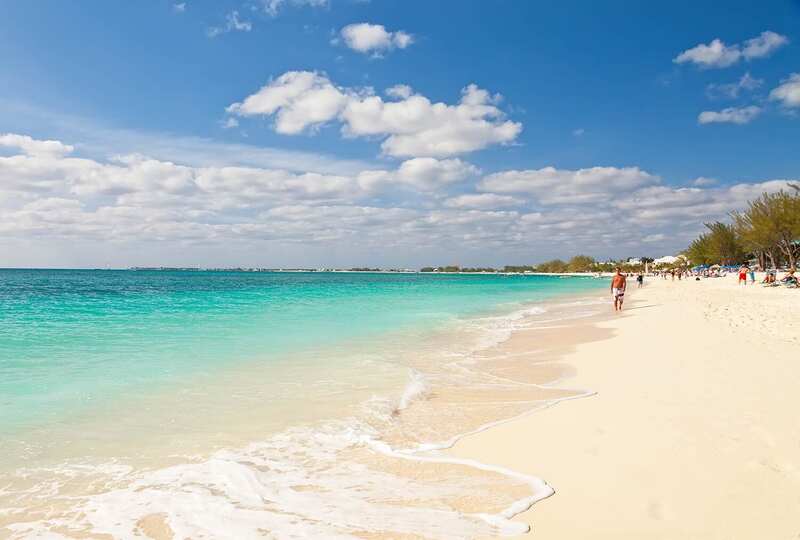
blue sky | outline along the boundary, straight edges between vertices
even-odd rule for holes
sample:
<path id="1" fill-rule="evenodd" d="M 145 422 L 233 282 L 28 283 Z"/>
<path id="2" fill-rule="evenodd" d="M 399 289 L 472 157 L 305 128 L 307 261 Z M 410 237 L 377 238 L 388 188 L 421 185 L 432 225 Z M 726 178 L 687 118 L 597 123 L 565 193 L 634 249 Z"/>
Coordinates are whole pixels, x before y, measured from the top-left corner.
<path id="1" fill-rule="evenodd" d="M 11 134 L 0 147 L 4 245 L 12 255 L 4 266 L 83 266 L 145 264 L 351 265 L 488 264 L 531 262 L 581 251 L 601 258 L 675 253 L 701 226 L 764 190 L 780 189 L 780 181 L 800 179 L 800 74 L 800 34 L 800 1 L 701 3 L 472 1 L 254 0 L 118 2 L 5 2 L 0 32 L 0 134 Z M 17 136 L 57 141 L 73 149 L 56 153 L 26 150 Z M 406 102 L 420 117 L 397 120 L 389 103 Z M 456 111 L 464 89 L 473 83 L 475 104 L 467 113 Z M 450 108 L 434 119 L 424 102 Z M 279 101 L 286 91 L 296 91 L 291 103 Z M 411 87 L 389 96 L 385 91 L 399 85 Z M 378 117 L 366 110 L 378 101 Z"/>

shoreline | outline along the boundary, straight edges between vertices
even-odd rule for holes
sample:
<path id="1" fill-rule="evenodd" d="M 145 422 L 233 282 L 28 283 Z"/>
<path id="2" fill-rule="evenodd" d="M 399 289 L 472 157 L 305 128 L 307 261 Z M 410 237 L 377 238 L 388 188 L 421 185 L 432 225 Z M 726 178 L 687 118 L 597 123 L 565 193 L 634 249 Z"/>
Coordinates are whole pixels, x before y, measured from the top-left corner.
<path id="1" fill-rule="evenodd" d="M 797 534 L 794 517 L 800 509 L 800 426 L 792 419 L 800 400 L 794 394 L 794 381 L 800 380 L 800 364 L 790 361 L 800 353 L 800 332 L 791 317 L 797 291 L 769 289 L 750 285 L 738 289 L 734 277 L 697 281 L 650 280 L 643 290 L 631 286 L 623 315 L 599 318 L 591 324 L 608 333 L 562 351 L 557 360 L 572 365 L 578 373 L 558 383 L 557 388 L 585 388 L 591 396 L 557 404 L 460 439 L 447 453 L 454 458 L 476 460 L 542 478 L 556 493 L 514 518 L 530 525 L 532 533 L 523 538 L 790 538 Z M 520 347 L 537 348 L 536 330 L 523 330 L 512 338 Z M 752 358 L 767 359 L 758 367 Z"/>
<path id="2" fill-rule="evenodd" d="M 208 519 L 223 513 L 228 500 L 243 501 L 271 489 L 293 493 L 283 511 L 306 516 L 312 524 L 317 518 L 312 509 L 321 504 L 337 504 L 322 495 L 337 486 L 337 469 L 362 466 L 360 480 L 368 488 L 379 479 L 397 483 L 401 490 L 376 486 L 376 515 L 380 515 L 380 499 L 388 497 L 399 513 L 391 514 L 396 532 L 423 533 L 426 519 L 441 532 L 433 537 L 481 537 L 488 533 L 508 535 L 523 532 L 528 526 L 506 520 L 552 492 L 539 478 L 474 460 L 453 459 L 438 452 L 467 435 L 505 422 L 519 410 L 525 414 L 572 393 L 549 386 L 564 374 L 557 370 L 532 368 L 526 383 L 495 370 L 517 367 L 518 359 L 496 354 L 516 328 L 527 325 L 547 327 L 553 319 L 583 315 L 587 297 L 597 298 L 595 289 L 561 294 L 536 301 L 504 304 L 436 329 L 429 352 L 421 358 L 415 354 L 402 363 L 413 370 L 419 367 L 432 384 L 432 394 L 405 397 L 412 380 L 397 390 L 396 403 L 390 394 L 374 403 L 368 399 L 363 406 L 378 407 L 352 425 L 349 419 L 303 431 L 289 443 L 311 443 L 286 454 L 279 445 L 298 431 L 279 432 L 276 439 L 256 436 L 253 445 L 223 449 L 208 456 L 176 456 L 176 463 L 131 468 L 129 460 L 108 462 L 128 469 L 110 471 L 115 477 L 97 479 L 103 488 L 48 499 L 53 508 L 71 501 L 83 501 L 78 508 L 62 508 L 46 520 L 65 524 L 74 520 L 85 528 L 75 532 L 79 535 L 91 532 L 122 535 L 158 524 L 152 538 L 193 535 L 192 524 L 183 520 L 195 503 L 186 494 L 208 484 L 208 493 L 201 499 L 210 509 Z M 57 483 L 56 475 L 82 474 L 93 466 L 90 462 L 51 468 L 51 480 Z M 0 531 L 16 530 L 23 538 L 26 530 L 10 516 L 0 516 Z M 260 467 L 272 467 L 276 459 L 292 475 L 260 476 Z M 312 476 L 296 453 L 320 453 Z M 333 459 L 325 445 L 319 447 L 316 437 L 329 438 L 342 457 Z M 370 524 L 370 519 L 344 513 L 343 522 Z M 243 491 L 233 485 L 240 475 L 253 476 Z M 240 523 L 233 522 L 244 536 L 248 533 L 248 519 L 242 514 Z M 282 513 L 264 507 L 266 525 Z M 378 519 L 374 537 L 396 538 L 392 532 L 383 533 Z M 336 491 L 337 495 L 361 500 L 361 494 Z M 31 534 L 37 529 L 40 517 L 31 515 Z M 255 417 L 249 417 L 251 433 L 256 431 Z M 70 515 L 79 509 L 89 521 Z M 211 530 L 222 530 L 224 523 L 213 522 Z M 64 480 L 79 489 L 82 481 Z M 231 491 L 219 491 L 221 485 L 230 486 Z M 302 498 L 310 502 L 295 507 Z M 104 475 L 101 462 L 97 474 Z M 401 517 L 416 511 L 418 516 Z"/>

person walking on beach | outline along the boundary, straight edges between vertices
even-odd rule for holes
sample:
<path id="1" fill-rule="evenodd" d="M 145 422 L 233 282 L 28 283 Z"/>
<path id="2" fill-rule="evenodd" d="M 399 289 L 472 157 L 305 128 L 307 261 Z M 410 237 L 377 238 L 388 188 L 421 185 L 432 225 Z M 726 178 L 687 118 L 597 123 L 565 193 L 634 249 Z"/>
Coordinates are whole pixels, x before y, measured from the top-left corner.
<path id="1" fill-rule="evenodd" d="M 625 275 L 621 273 L 621 269 L 617 266 L 616 273 L 612 278 L 611 287 L 611 291 L 614 301 L 614 307 L 615 311 L 621 311 L 624 299 L 624 295 L 626 288 L 626 279 Z"/>
<path id="2" fill-rule="evenodd" d="M 749 271 L 748 265 L 744 264 L 740 267 L 738 275 L 738 284 L 742 284 L 746 286 L 747 284 L 747 275 Z"/>
<path id="3" fill-rule="evenodd" d="M 643 281 L 644 277 L 642 273 L 640 272 L 639 272 L 636 278 L 638 288 L 641 288 L 643 285 Z"/>

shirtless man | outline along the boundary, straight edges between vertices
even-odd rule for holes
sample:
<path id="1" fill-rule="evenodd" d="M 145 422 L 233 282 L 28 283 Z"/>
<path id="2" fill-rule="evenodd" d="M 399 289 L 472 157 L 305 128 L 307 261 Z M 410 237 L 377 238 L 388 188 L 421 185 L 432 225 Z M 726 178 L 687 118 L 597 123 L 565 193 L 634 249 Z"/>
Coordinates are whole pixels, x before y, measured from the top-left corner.
<path id="1" fill-rule="evenodd" d="M 626 288 L 626 279 L 625 275 L 621 273 L 621 269 L 617 266 L 616 273 L 612 278 L 611 287 L 611 291 L 614 301 L 614 307 L 615 311 L 621 311 L 624 299 L 624 295 Z"/>

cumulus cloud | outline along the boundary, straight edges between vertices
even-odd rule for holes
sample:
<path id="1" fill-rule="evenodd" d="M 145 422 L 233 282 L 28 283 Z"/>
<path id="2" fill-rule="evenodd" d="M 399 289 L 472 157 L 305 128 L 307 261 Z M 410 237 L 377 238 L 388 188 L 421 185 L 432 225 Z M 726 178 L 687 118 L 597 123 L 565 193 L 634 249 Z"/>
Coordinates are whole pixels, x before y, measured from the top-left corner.
<path id="1" fill-rule="evenodd" d="M 243 102 L 230 105 L 226 110 L 230 114 L 241 116 L 268 116 L 275 115 L 274 129 L 280 134 L 297 134 L 311 126 L 317 127 L 337 117 L 345 106 L 349 98 L 344 91 L 334 86 L 326 76 L 315 72 L 293 71 L 285 73 L 261 88 L 258 92 L 247 97 Z"/>
<path id="2" fill-rule="evenodd" d="M 687 220 L 692 224 L 715 219 L 726 219 L 729 211 L 743 208 L 747 201 L 755 198 L 766 192 L 774 192 L 787 188 L 788 180 L 774 180 L 760 183 L 742 183 L 729 186 L 704 189 L 699 187 L 684 187 L 652 186 L 639 190 L 629 197 L 621 198 L 615 202 L 614 206 L 625 213 L 627 219 L 634 223 L 649 226 L 657 226 L 680 220 Z"/>
<path id="3" fill-rule="evenodd" d="M 699 114 L 698 121 L 700 124 L 719 123 L 732 123 L 741 125 L 749 123 L 757 117 L 762 111 L 760 107 L 756 106 L 748 106 L 744 107 L 732 107 L 724 109 L 720 111 L 704 111 Z"/>
<path id="4" fill-rule="evenodd" d="M 397 99 L 406 99 L 410 97 L 413 93 L 412 88 L 408 85 L 404 85 L 396 85 L 385 90 L 385 94 L 389 97 Z"/>
<path id="5" fill-rule="evenodd" d="M 366 189 L 376 191 L 391 187 L 410 188 L 419 192 L 435 192 L 451 184 L 460 182 L 481 172 L 475 167 L 458 159 L 438 160 L 434 158 L 414 158 L 405 161 L 395 170 L 391 171 L 383 170 L 369 170 L 361 172 L 358 176 L 360 185 Z"/>
<path id="6" fill-rule="evenodd" d="M 242 101 L 228 106 L 227 113 L 240 116 L 275 116 L 275 131 L 285 134 L 297 134 L 309 129 L 315 129 L 333 120 L 340 122 L 343 135 L 347 137 L 377 137 L 383 139 L 381 147 L 384 154 L 399 157 L 449 157 L 482 149 L 494 144 L 505 144 L 513 142 L 521 131 L 523 125 L 506 119 L 498 105 L 502 97 L 470 84 L 462 90 L 460 101 L 456 104 L 434 103 L 424 96 L 414 93 L 408 86 L 394 86 L 386 92 L 393 100 L 387 101 L 367 89 L 342 88 L 334 85 L 323 73 L 302 71 L 285 73 Z"/>
<path id="7" fill-rule="evenodd" d="M 720 84 L 712 83 L 706 87 L 706 93 L 711 99 L 720 98 L 725 98 L 734 99 L 738 98 L 742 91 L 752 91 L 760 88 L 763 84 L 763 79 L 757 79 L 752 77 L 747 71 L 739 80 L 733 83 Z"/>
<path id="8" fill-rule="evenodd" d="M 449 198 L 444 201 L 444 205 L 449 208 L 460 208 L 483 209 L 487 210 L 501 208 L 518 206 L 524 204 L 524 200 L 514 197 L 506 195 L 500 195 L 492 193 L 481 193 L 479 194 L 465 194 Z"/>
<path id="9" fill-rule="evenodd" d="M 718 38 L 713 40 L 708 44 L 700 44 L 679 54 L 673 61 L 678 64 L 687 63 L 692 63 L 704 68 L 722 68 L 730 66 L 742 60 L 751 60 L 767 56 L 790 41 L 787 37 L 771 31 L 764 31 L 759 36 L 747 40 L 739 44 L 727 45 Z"/>
<path id="10" fill-rule="evenodd" d="M 546 167 L 541 169 L 525 170 L 511 170 L 488 175 L 477 185 L 480 190 L 497 193 L 508 193 L 527 194 L 533 197 L 536 202 L 546 205 L 565 204 L 579 204 L 609 202 L 619 194 L 629 193 L 637 188 L 658 183 L 659 178 L 636 167 L 617 168 L 613 167 L 597 167 L 574 170 L 557 169 L 553 167 Z"/>
<path id="11" fill-rule="evenodd" d="M 463 253 L 473 249 L 488 253 L 550 252 L 564 257 L 563 246 L 597 255 L 622 255 L 613 250 L 673 250 L 684 245 L 709 220 L 720 219 L 763 192 L 785 189 L 789 180 L 724 185 L 695 181 L 689 188 L 664 185 L 658 177 L 636 167 L 598 167 L 575 170 L 548 168 L 523 171 L 502 171 L 477 179 L 481 171 L 458 159 L 412 158 L 390 169 L 368 168 L 345 175 L 238 165 L 196 165 L 132 154 L 104 160 L 88 159 L 63 142 L 37 140 L 24 135 L 8 134 L 0 136 L 5 151 L 0 157 L 0 239 L 6 245 L 12 241 L 57 245 L 65 239 L 105 246 L 103 258 L 116 246 L 134 242 L 148 251 L 161 242 L 175 254 L 206 252 L 210 247 L 240 245 L 250 254 L 254 246 L 295 245 L 305 253 L 319 245 L 320 254 L 363 247 L 377 261 L 393 253 Z M 197 244 L 201 251 L 186 251 Z"/>
<path id="12" fill-rule="evenodd" d="M 349 24 L 340 30 L 340 35 L 342 40 L 347 47 L 355 51 L 365 54 L 380 55 L 395 48 L 404 49 L 411 45 L 414 40 L 412 35 L 403 31 L 387 31 L 383 25 L 365 23 Z"/>
<path id="13" fill-rule="evenodd" d="M 790 108 L 800 107 L 800 73 L 792 73 L 788 78 L 781 81 L 781 84 L 770 92 L 770 100 L 780 101 L 783 106 Z"/>
<path id="14" fill-rule="evenodd" d="M 58 156 L 71 153 L 74 149 L 73 146 L 64 144 L 59 141 L 51 140 L 36 140 L 26 135 L 21 135 L 8 133 L 6 134 L 0 134 L 0 147 L 18 149 L 30 156 Z"/>
<path id="15" fill-rule="evenodd" d="M 414 158 L 405 161 L 401 164 L 396 174 L 399 181 L 416 187 L 423 190 L 431 190 L 444 185 L 459 182 L 471 176 L 478 174 L 479 170 L 474 166 L 457 159 L 438 160 L 433 158 Z"/>

